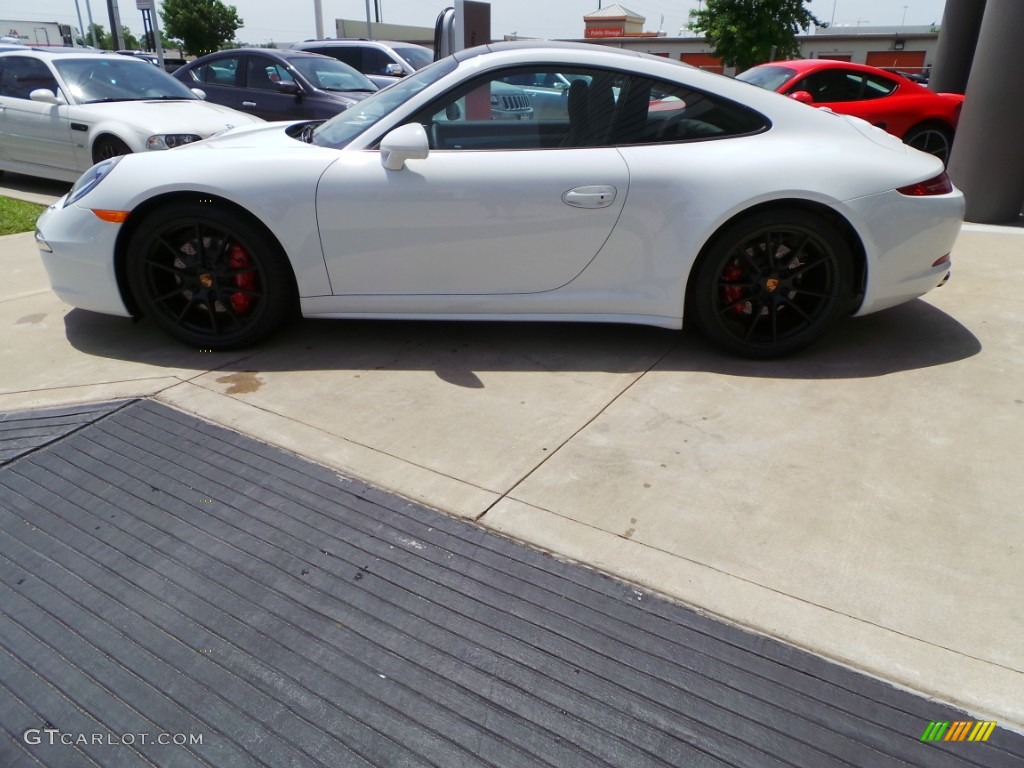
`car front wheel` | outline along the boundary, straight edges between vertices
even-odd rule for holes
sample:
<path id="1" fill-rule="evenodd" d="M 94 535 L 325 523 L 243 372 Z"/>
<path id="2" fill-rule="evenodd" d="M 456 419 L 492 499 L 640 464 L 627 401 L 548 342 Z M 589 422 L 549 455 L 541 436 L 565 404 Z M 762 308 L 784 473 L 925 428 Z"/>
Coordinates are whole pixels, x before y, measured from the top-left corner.
<path id="1" fill-rule="evenodd" d="M 128 282 L 140 309 L 172 337 L 203 350 L 223 350 L 251 345 L 267 336 L 285 321 L 293 304 L 295 291 L 291 271 L 271 235 L 235 211 L 217 208 L 215 204 L 197 202 L 172 205 L 155 211 L 142 221 L 130 241 L 127 264 Z"/>
<path id="2" fill-rule="evenodd" d="M 132 151 L 130 147 L 118 138 L 111 136 L 103 136 L 96 141 L 94 145 L 92 154 L 94 164 L 117 156 L 131 154 Z"/>
<path id="3" fill-rule="evenodd" d="M 692 317 L 706 336 L 719 345 L 745 357 L 766 358 L 786 355 L 819 339 L 849 305 L 853 256 L 844 238 L 828 220 L 809 211 L 786 209 L 760 212 L 729 225 L 713 239 L 697 263 L 690 297 Z"/>

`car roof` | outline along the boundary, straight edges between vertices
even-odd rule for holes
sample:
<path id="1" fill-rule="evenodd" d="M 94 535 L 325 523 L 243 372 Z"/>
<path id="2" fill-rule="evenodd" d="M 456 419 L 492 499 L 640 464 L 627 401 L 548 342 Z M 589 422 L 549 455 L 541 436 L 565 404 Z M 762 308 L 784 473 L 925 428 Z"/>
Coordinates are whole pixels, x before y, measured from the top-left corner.
<path id="1" fill-rule="evenodd" d="M 33 48 L 29 47 L 22 50 L 0 52 L 0 55 L 16 54 L 21 55 L 29 55 L 41 59 L 58 59 L 72 55 L 77 58 L 98 60 L 103 59 L 110 60 L 113 56 L 119 61 L 138 61 L 143 64 L 137 57 L 120 55 L 112 51 L 99 51 L 74 47 L 47 49 Z"/>
<path id="2" fill-rule="evenodd" d="M 821 59 L 802 59 L 767 62 L 757 66 L 761 67 L 770 66 L 785 67 L 799 72 L 803 72 L 818 69 L 824 69 L 836 67 L 869 73 L 881 73 L 894 80 L 901 79 L 893 77 L 891 73 L 874 66 L 840 60 L 820 58 Z"/>
<path id="3" fill-rule="evenodd" d="M 418 44 L 392 41 L 388 40 L 359 38 L 309 38 L 297 44 L 342 44 L 349 45 L 353 44 L 393 46 L 413 46 Z"/>

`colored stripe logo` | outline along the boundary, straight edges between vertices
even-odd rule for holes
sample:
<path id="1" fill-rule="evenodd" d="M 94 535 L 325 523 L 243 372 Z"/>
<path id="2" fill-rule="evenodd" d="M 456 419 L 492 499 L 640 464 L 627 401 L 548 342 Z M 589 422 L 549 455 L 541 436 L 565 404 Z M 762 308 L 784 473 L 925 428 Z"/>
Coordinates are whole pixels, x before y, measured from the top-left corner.
<path id="1" fill-rule="evenodd" d="M 919 740 L 923 742 L 960 742 L 965 741 L 982 742 L 987 741 L 997 725 L 997 721 L 931 721 Z"/>

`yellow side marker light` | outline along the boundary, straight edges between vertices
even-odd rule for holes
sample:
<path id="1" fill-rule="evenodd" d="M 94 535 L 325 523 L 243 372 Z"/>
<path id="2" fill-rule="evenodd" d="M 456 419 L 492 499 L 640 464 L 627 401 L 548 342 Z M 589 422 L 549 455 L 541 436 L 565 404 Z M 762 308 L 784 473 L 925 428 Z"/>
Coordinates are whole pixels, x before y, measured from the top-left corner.
<path id="1" fill-rule="evenodd" d="M 99 218 L 104 221 L 117 224 L 123 223 L 127 218 L 129 214 L 129 211 L 108 210 L 98 209 L 91 209 L 94 214 Z"/>

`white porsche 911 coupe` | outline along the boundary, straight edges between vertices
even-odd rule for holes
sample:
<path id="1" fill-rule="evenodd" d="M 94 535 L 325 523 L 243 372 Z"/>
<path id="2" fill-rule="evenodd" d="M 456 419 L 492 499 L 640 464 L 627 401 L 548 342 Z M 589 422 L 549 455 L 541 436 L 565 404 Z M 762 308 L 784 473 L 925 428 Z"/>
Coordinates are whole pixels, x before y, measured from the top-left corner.
<path id="1" fill-rule="evenodd" d="M 964 205 L 936 157 L 912 149 L 866 122 L 813 108 L 765 90 L 656 57 L 604 47 L 548 43 L 503 43 L 467 50 L 429 66 L 319 125 L 276 123 L 243 128 L 172 151 L 111 158 L 94 166 L 38 221 L 37 238 L 54 290 L 64 301 L 91 311 L 128 316 L 147 315 L 174 338 L 208 350 L 254 344 L 298 311 L 309 317 L 534 320 L 620 322 L 679 328 L 686 317 L 715 342 L 736 353 L 760 358 L 785 354 L 817 340 L 842 313 L 868 314 L 918 297 L 946 280 Z M 505 109 L 501 99 L 544 102 L 543 110 Z"/>

